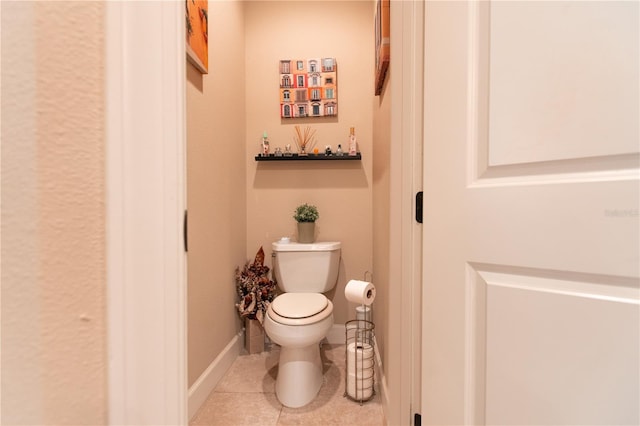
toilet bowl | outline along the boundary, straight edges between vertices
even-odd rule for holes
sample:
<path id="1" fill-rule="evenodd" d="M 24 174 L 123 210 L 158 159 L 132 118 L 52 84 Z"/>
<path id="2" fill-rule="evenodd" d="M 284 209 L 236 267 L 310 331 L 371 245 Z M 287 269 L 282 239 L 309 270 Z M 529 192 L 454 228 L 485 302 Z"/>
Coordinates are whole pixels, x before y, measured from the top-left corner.
<path id="1" fill-rule="evenodd" d="M 301 407 L 312 401 L 318 393 L 322 385 L 323 379 L 323 370 L 319 347 L 319 343 L 327 334 L 333 324 L 333 303 L 320 293 L 286 293 L 277 297 L 270 306 L 265 317 L 264 325 L 265 331 L 272 341 L 281 346 L 276 384 L 276 394 L 280 402 L 284 405 L 291 408 Z"/>
<path id="2" fill-rule="evenodd" d="M 273 300 L 268 309 L 263 324 L 266 333 L 272 341 L 281 347 L 278 364 L 278 372 L 276 380 L 276 396 L 283 405 L 292 408 L 302 407 L 312 401 L 317 395 L 323 383 L 323 370 L 319 347 L 320 341 L 326 337 L 334 322 L 332 302 L 323 294 L 336 286 L 340 257 L 340 242 L 306 244 L 277 242 L 272 244 L 274 259 L 274 272 L 279 288 L 284 292 Z"/>

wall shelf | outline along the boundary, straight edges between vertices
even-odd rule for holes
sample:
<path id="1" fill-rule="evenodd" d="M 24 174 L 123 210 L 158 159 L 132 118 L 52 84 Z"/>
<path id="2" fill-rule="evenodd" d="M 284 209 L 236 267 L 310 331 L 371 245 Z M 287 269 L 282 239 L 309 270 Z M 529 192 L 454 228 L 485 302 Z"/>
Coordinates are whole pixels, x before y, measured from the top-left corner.
<path id="1" fill-rule="evenodd" d="M 268 156 L 256 155 L 255 157 L 255 161 L 336 161 L 361 160 L 361 153 L 359 152 L 354 156 L 350 156 L 346 154 L 342 156 L 330 155 L 325 155 L 324 153 L 314 154 L 309 154 L 305 156 L 299 156 L 298 154 L 294 154 L 291 156 L 276 156 L 273 154 L 269 154 Z"/>

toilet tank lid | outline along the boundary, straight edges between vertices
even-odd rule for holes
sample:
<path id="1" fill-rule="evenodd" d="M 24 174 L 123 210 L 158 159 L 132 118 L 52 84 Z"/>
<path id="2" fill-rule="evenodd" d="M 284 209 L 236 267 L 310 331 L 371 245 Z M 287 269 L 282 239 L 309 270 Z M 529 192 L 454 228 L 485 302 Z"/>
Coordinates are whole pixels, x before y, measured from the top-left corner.
<path id="1" fill-rule="evenodd" d="M 272 243 L 272 250 L 275 252 L 283 252 L 287 251 L 292 252 L 317 251 L 333 251 L 337 250 L 341 248 L 341 242 L 320 242 L 312 243 L 282 242 L 278 241 Z"/>

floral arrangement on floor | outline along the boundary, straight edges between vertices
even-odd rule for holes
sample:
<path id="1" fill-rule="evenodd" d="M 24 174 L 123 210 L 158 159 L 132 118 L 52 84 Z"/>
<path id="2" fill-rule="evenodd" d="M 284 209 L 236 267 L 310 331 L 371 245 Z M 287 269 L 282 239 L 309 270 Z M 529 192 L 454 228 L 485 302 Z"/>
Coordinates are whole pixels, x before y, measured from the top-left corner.
<path id="1" fill-rule="evenodd" d="M 236 287 L 240 300 L 235 306 L 236 306 L 241 318 L 257 319 L 262 324 L 268 307 L 275 297 L 276 289 L 276 284 L 268 276 L 270 268 L 264 264 L 264 252 L 261 246 L 256 255 L 253 263 L 247 262 L 242 270 L 238 267 L 235 272 Z"/>

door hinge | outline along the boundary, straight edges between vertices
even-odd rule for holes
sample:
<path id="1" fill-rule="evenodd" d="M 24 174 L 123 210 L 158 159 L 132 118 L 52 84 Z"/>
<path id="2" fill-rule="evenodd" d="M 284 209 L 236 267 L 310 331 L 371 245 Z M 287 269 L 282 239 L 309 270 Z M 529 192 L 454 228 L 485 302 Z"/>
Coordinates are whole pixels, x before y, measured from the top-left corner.
<path id="1" fill-rule="evenodd" d="M 416 194 L 415 201 L 415 217 L 417 222 L 419 223 L 423 223 L 423 191 L 421 191 Z"/>
<path id="2" fill-rule="evenodd" d="M 187 210 L 184 211 L 183 224 L 183 235 L 184 251 L 188 253 L 188 214 Z"/>
<path id="3" fill-rule="evenodd" d="M 414 416 L 414 426 L 421 426 L 421 414 L 417 413 L 415 413 Z"/>

